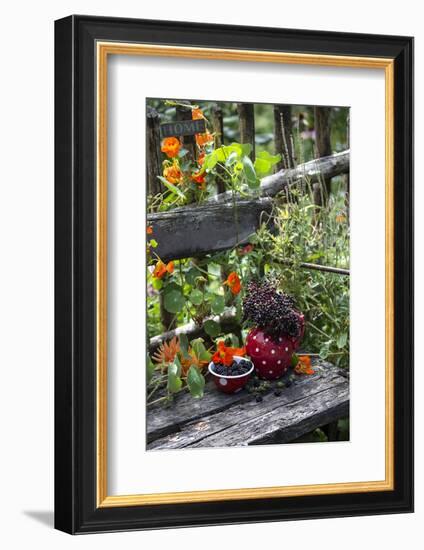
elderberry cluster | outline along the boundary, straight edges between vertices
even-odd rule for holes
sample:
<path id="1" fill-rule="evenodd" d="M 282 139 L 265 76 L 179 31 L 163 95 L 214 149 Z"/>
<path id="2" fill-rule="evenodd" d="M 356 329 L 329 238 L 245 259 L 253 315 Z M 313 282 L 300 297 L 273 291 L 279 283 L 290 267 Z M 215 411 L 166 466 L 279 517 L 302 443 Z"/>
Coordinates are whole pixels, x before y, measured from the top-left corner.
<path id="1" fill-rule="evenodd" d="M 252 281 L 248 284 L 246 296 L 243 301 L 243 310 L 244 314 L 243 319 L 250 322 L 265 332 L 275 340 L 280 336 L 298 337 L 300 332 L 300 322 L 299 315 L 294 307 L 295 303 L 292 297 L 279 291 L 268 281 Z"/>

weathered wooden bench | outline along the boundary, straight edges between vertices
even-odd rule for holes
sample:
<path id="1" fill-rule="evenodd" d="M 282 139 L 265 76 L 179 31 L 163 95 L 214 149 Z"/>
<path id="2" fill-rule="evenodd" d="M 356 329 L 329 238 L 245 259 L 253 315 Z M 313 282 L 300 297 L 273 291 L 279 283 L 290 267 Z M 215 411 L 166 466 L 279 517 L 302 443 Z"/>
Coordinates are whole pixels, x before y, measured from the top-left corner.
<path id="1" fill-rule="evenodd" d="M 158 405 L 148 409 L 147 418 L 147 450 L 240 446 L 290 442 L 310 432 L 319 427 L 331 424 L 349 415 L 349 380 L 346 372 L 327 362 L 316 359 L 312 361 L 315 375 L 297 375 L 292 385 L 282 390 L 281 395 L 276 396 L 272 390 L 265 394 L 261 402 L 256 402 L 255 396 L 245 390 L 232 395 L 227 395 L 218 391 L 212 381 L 208 381 L 203 399 L 194 399 L 186 392 L 176 395 L 173 403 L 166 407 Z"/>

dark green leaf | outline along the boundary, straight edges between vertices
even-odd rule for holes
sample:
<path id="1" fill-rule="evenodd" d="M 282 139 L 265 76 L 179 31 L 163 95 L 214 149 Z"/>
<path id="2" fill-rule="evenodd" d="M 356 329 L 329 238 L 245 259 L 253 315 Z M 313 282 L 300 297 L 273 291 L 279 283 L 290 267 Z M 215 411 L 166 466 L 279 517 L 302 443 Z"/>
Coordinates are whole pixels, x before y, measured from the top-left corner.
<path id="1" fill-rule="evenodd" d="M 164 294 L 171 293 L 169 292 L 175 291 L 180 293 L 181 295 L 183 292 L 181 286 L 174 282 L 170 282 L 165 285 L 163 290 Z"/>
<path id="2" fill-rule="evenodd" d="M 179 341 L 181 353 L 185 359 L 191 358 L 188 352 L 189 344 L 186 334 L 183 333 L 179 335 Z"/>
<path id="3" fill-rule="evenodd" d="M 212 320 L 207 320 L 204 324 L 204 328 L 206 333 L 213 338 L 217 337 L 221 332 L 221 329 L 220 324 Z"/>
<path id="4" fill-rule="evenodd" d="M 337 347 L 340 349 L 344 348 L 347 342 L 348 335 L 346 334 L 348 333 L 342 333 L 338 336 L 337 341 Z"/>
<path id="5" fill-rule="evenodd" d="M 185 304 L 185 299 L 183 295 L 179 292 L 175 290 L 171 290 L 171 291 L 164 294 L 164 306 L 167 311 L 171 313 L 176 313 L 180 312 L 183 308 Z"/>
<path id="6" fill-rule="evenodd" d="M 200 291 L 195 289 L 190 293 L 189 298 L 190 302 L 194 305 L 199 305 L 202 303 L 203 299 L 203 293 Z"/>
<path id="7" fill-rule="evenodd" d="M 196 283 L 196 278 L 202 276 L 201 272 L 198 269 L 194 268 L 190 268 L 185 274 L 185 278 L 188 284 L 189 283 L 193 287 Z"/>
<path id="8" fill-rule="evenodd" d="M 187 376 L 187 385 L 192 396 L 196 398 L 200 398 L 203 397 L 205 383 L 205 379 L 196 366 L 192 365 L 189 369 Z"/>
<path id="9" fill-rule="evenodd" d="M 180 377 L 180 368 L 174 363 L 168 366 L 168 380 L 167 387 L 169 392 L 174 393 L 178 392 L 182 386 L 182 381 Z"/>
<path id="10" fill-rule="evenodd" d="M 224 296 L 219 295 L 215 295 L 213 299 L 211 301 L 211 309 L 214 314 L 220 314 L 224 311 L 225 307 L 225 301 Z"/>
<path id="11" fill-rule="evenodd" d="M 243 168 L 249 188 L 255 189 L 259 187 L 260 183 L 258 179 L 252 162 L 248 156 L 244 156 L 242 159 Z"/>

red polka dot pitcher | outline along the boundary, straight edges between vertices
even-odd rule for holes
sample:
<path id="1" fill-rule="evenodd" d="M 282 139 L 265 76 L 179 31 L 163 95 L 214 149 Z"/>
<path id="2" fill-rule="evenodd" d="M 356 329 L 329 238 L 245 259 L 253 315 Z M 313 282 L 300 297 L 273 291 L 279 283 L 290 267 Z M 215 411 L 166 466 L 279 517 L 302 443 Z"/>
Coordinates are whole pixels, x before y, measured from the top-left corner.
<path id="1" fill-rule="evenodd" d="M 304 333 L 304 316 L 299 314 L 301 328 L 299 336 L 295 338 L 283 335 L 273 338 L 258 328 L 255 328 L 250 331 L 246 339 L 246 350 L 254 365 L 257 375 L 261 378 L 270 380 L 278 378 L 285 374 L 291 363 L 291 359 L 293 354 L 298 348 Z"/>

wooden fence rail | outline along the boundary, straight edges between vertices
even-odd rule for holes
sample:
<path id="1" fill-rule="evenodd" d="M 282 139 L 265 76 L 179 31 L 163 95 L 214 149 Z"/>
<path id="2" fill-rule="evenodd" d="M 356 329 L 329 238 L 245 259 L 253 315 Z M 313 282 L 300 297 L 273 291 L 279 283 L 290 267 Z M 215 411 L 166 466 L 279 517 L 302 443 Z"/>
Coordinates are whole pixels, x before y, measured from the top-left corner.
<path id="1" fill-rule="evenodd" d="M 349 170 L 350 150 L 346 150 L 329 156 L 309 161 L 294 168 L 281 170 L 274 174 L 262 178 L 259 191 L 261 196 L 273 196 L 290 186 L 299 184 L 308 180 L 311 184 L 324 179 L 347 173 Z M 207 203 L 220 203 L 229 202 L 233 200 L 232 192 L 228 191 L 227 192 L 218 194 L 208 200 Z"/>
<path id="2" fill-rule="evenodd" d="M 322 177 L 331 177 L 347 172 L 349 168 L 349 150 L 334 155 L 300 165 L 294 169 L 282 171 L 262 179 L 260 191 L 261 198 L 250 200 L 237 200 L 234 206 L 232 194 L 227 192 L 217 195 L 202 205 L 178 208 L 168 212 L 152 213 L 147 216 L 148 223 L 153 229 L 153 235 L 158 244 L 155 252 L 164 261 L 200 256 L 210 253 L 226 250 L 243 243 L 256 231 L 262 222 L 269 223 L 269 216 L 272 210 L 272 197 L 292 184 L 297 184 L 307 178 L 311 181 L 316 181 Z"/>

